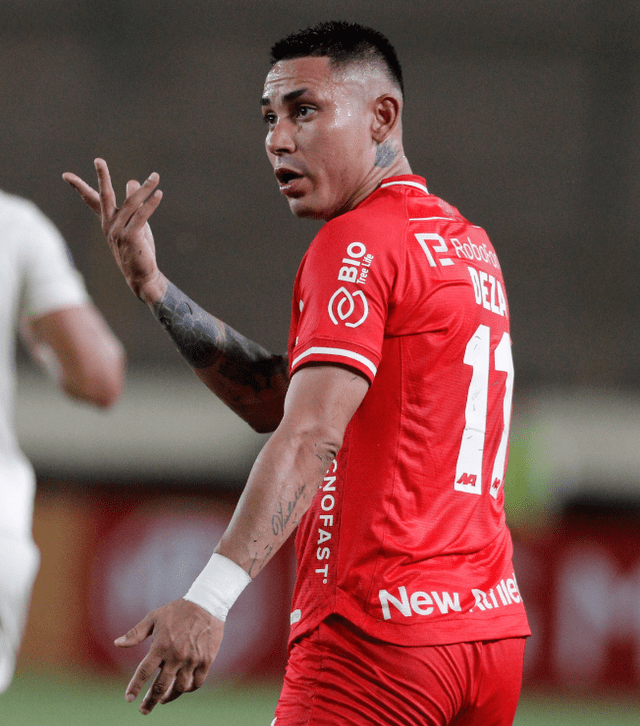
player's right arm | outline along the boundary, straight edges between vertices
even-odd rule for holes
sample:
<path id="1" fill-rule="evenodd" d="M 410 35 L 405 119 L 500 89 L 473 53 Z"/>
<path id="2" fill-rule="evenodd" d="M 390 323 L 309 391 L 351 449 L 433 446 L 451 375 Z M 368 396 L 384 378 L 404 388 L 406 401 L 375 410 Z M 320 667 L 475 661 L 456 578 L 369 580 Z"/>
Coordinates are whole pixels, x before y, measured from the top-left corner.
<path id="1" fill-rule="evenodd" d="M 106 409 L 119 399 L 124 389 L 125 354 L 121 344 L 111 331 L 100 313 L 90 302 L 56 309 L 31 320 L 24 318 L 20 320 L 20 333 L 32 356 L 69 397 Z"/>
<path id="2" fill-rule="evenodd" d="M 369 389 L 369 380 L 354 369 L 337 365 L 314 365 L 302 366 L 293 376 L 282 421 L 273 435 L 265 444 L 252 469 L 229 526 L 216 547 L 214 555 L 185 597 L 171 602 L 153 611 L 115 643 L 121 647 L 131 647 L 154 635 L 150 649 L 139 665 L 127 688 L 126 697 L 131 702 L 138 696 L 146 682 L 154 680 L 140 707 L 143 714 L 149 713 L 158 703 L 166 703 L 201 686 L 221 644 L 226 613 L 242 590 L 265 566 L 294 531 L 324 483 L 324 479 L 343 442 L 347 426 Z"/>
<path id="3" fill-rule="evenodd" d="M 148 305 L 154 315 L 169 335 L 180 353 L 201 380 L 222 400 L 258 432 L 274 431 L 283 416 L 284 401 L 289 383 L 287 357 L 272 354 L 203 310 L 167 279 L 157 266 L 154 241 L 147 221 L 161 202 L 162 194 L 158 188 L 159 176 L 154 172 L 142 185 L 132 180 L 127 185 L 127 196 L 120 209 L 116 205 L 115 195 L 106 162 L 98 158 L 95 163 L 99 187 L 99 192 L 74 174 L 66 173 L 62 177 L 76 189 L 84 201 L 99 217 L 112 253 L 131 290 Z"/>

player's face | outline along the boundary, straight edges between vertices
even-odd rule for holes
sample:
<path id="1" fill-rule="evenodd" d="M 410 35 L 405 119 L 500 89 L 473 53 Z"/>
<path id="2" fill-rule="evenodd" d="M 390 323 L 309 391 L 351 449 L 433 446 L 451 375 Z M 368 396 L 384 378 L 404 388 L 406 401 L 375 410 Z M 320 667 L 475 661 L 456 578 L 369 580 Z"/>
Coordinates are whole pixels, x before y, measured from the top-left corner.
<path id="1" fill-rule="evenodd" d="M 262 102 L 263 116 L 267 125 L 266 150 L 278 181 L 281 193 L 287 197 L 291 209 L 295 216 L 328 220 L 350 209 L 361 200 L 374 166 L 375 146 L 371 136 L 367 85 L 358 69 L 334 71 L 327 57 L 307 57 L 277 62 L 266 78 Z"/>

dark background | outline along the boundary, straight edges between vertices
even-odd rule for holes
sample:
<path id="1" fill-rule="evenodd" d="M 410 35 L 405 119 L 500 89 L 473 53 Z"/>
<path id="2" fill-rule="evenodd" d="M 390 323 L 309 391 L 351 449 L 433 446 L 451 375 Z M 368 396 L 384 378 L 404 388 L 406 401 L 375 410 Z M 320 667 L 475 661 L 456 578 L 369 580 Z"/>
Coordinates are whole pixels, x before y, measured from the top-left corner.
<path id="1" fill-rule="evenodd" d="M 60 177 L 67 169 L 92 180 L 94 156 L 107 158 L 119 194 L 127 180 L 159 171 L 165 197 L 152 222 L 162 270 L 206 309 L 274 351 L 285 350 L 293 276 L 318 224 L 294 219 L 279 193 L 264 151 L 259 102 L 271 44 L 283 35 L 321 20 L 336 18 L 367 23 L 387 35 L 398 51 L 406 76 L 405 147 L 414 172 L 426 177 L 430 189 L 488 231 L 500 256 L 510 299 L 516 368 L 521 387 L 552 384 L 626 388 L 640 385 L 640 348 L 637 331 L 640 223 L 636 214 L 640 200 L 640 2 L 628 0 L 519 0 L 513 4 L 491 0 L 396 0 L 392 3 L 355 0 L 315 2 L 227 0 L 128 0 L 3 0 L 0 6 L 0 187 L 34 199 L 62 230 L 93 297 L 128 350 L 131 366 L 168 368 L 184 365 L 142 305 L 128 292 L 103 243 L 96 220 Z"/>

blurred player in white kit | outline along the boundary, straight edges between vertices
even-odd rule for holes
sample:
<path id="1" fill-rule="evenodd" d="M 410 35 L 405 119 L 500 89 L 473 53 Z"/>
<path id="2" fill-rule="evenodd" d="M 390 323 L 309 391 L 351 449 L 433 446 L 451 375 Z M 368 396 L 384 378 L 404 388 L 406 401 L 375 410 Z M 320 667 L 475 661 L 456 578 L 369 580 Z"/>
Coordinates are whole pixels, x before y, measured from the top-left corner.
<path id="1" fill-rule="evenodd" d="M 107 408 L 119 398 L 123 390 L 125 356 L 121 345 L 89 298 L 81 276 L 74 267 L 62 236 L 51 221 L 32 203 L 25 199 L 0 191 L 0 284 L 5 306 L 0 319 L 0 693 L 6 691 L 11 682 L 26 621 L 33 586 L 39 566 L 39 552 L 31 534 L 35 483 L 34 470 L 19 447 L 14 427 L 15 352 L 16 335 L 21 336 L 33 358 L 44 368 L 66 395 L 99 408 Z"/>

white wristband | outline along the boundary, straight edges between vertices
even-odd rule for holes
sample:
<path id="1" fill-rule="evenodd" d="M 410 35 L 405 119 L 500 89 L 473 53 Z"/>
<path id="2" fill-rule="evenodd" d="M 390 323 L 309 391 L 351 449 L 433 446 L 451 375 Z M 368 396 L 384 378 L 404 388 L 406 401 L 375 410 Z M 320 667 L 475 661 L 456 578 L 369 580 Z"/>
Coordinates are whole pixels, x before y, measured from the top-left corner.
<path id="1" fill-rule="evenodd" d="M 231 560 L 219 554 L 214 553 L 207 564 L 191 586 L 184 599 L 199 605 L 220 620 L 225 621 L 229 610 L 246 586 L 251 582 L 251 578 L 245 570 Z"/>

